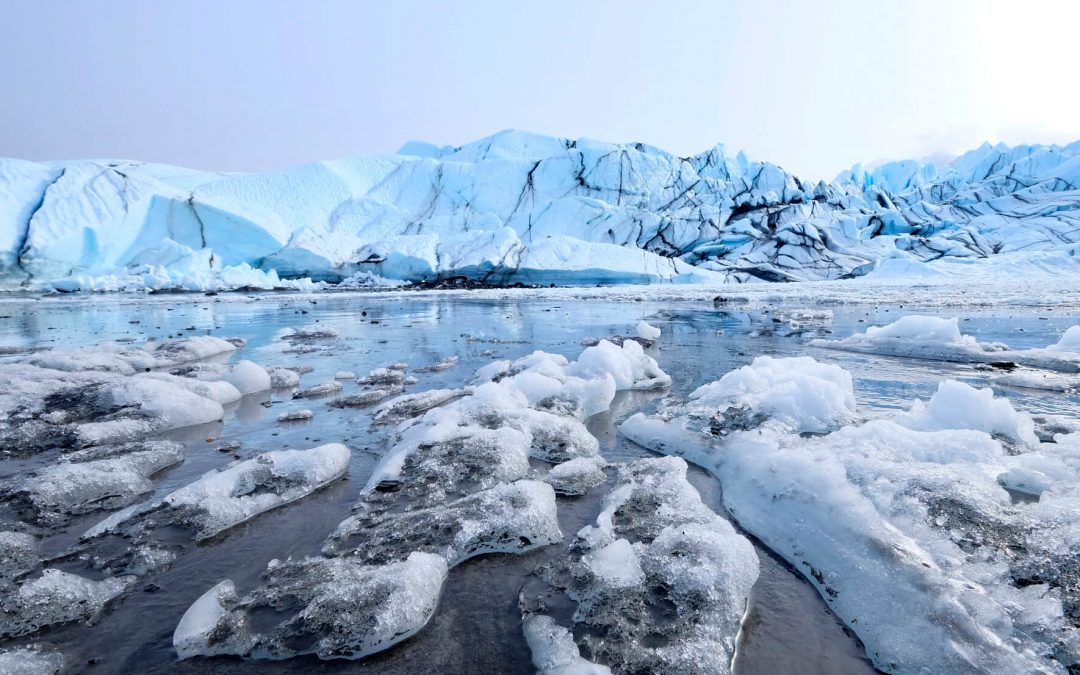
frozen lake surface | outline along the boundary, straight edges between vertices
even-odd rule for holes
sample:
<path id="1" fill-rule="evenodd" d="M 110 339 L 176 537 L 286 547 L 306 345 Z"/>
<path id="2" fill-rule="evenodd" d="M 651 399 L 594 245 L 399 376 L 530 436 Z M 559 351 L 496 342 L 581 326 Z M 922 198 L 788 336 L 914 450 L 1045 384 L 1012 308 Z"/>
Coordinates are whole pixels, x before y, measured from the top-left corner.
<path id="1" fill-rule="evenodd" d="M 812 340 L 845 338 L 910 314 L 898 290 L 880 304 L 872 295 L 829 306 L 810 305 L 803 296 L 766 295 L 716 302 L 704 293 L 685 301 L 628 291 L 614 300 L 548 292 L 534 294 L 295 294 L 0 299 L 0 369 L 50 350 L 68 350 L 102 343 L 210 335 L 247 340 L 237 352 L 211 357 L 221 362 L 247 359 L 267 368 L 311 367 L 300 380 L 301 389 L 350 373 L 360 376 L 395 363 L 408 363 L 406 393 L 465 387 L 477 370 L 499 359 L 515 360 L 539 349 L 575 360 L 594 339 L 633 334 L 640 319 L 663 330 L 660 340 L 644 350 L 672 379 L 670 388 L 618 392 L 608 410 L 584 420 L 607 463 L 618 464 L 656 455 L 618 432 L 618 425 L 636 413 L 655 414 L 663 399 L 684 400 L 696 389 L 762 356 L 809 356 L 851 372 L 861 417 L 894 415 L 916 399 L 929 400 L 944 379 L 987 388 L 1038 419 L 1054 416 L 1078 420 L 1080 395 L 1001 385 L 998 370 L 981 364 L 889 356 L 810 345 Z M 207 472 L 265 452 L 342 443 L 350 449 L 345 478 L 198 542 L 184 541 L 170 565 L 141 577 L 94 620 L 62 623 L 32 634 L 4 639 L 2 649 L 33 645 L 62 653 L 69 672 L 335 672 L 357 668 L 356 662 L 301 656 L 281 661 L 241 660 L 228 655 L 177 660 L 172 634 L 189 606 L 224 578 L 247 590 L 259 585 L 270 561 L 317 555 L 329 535 L 349 515 L 390 444 L 394 425 L 372 425 L 375 407 L 331 407 L 334 397 L 294 399 L 291 388 L 253 393 L 225 406 L 225 420 L 160 433 L 154 437 L 181 442 L 185 459 L 154 476 L 151 500 L 188 485 Z M 450 571 L 434 615 L 416 635 L 362 661 L 367 672 L 535 672 L 519 609 L 519 593 L 534 584 L 539 567 L 565 556 L 580 529 L 595 522 L 617 473 L 611 466 L 606 481 L 577 496 L 558 495 L 558 523 L 564 540 L 516 555 L 493 553 L 470 558 Z M 862 644 L 797 569 L 753 537 L 760 573 L 749 595 L 732 669 L 737 673 L 874 673 Z M 1020 302 L 998 308 L 975 301 L 918 309 L 920 314 L 958 318 L 962 333 L 984 343 L 1001 342 L 1016 350 L 1047 347 L 1080 320 L 1080 305 L 1033 306 Z M 63 524 L 38 530 L 40 555 L 56 567 L 91 577 L 82 561 L 61 556 L 107 514 L 100 511 L 68 517 Z M 727 518 L 720 482 L 706 470 L 691 465 L 687 477 L 707 507 Z M 55 451 L 0 460 L 0 476 L 12 481 L 57 462 Z M 282 339 L 294 330 L 332 329 L 336 337 L 303 341 Z M 278 421 L 281 415 L 303 409 L 315 414 L 309 421 Z M 365 391 L 350 377 L 338 377 L 344 396 Z M 571 612 L 555 607 L 552 615 L 567 620 Z M 17 516 L 4 511 L 4 522 L 13 523 Z M 534 458 L 533 470 L 546 467 Z"/>

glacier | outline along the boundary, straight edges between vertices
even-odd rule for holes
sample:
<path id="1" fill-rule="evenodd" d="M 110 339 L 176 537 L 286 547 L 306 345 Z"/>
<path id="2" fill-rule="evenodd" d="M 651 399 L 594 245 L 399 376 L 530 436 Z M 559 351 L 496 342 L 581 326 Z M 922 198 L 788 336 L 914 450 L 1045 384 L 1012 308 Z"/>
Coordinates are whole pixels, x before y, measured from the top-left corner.
<path id="1" fill-rule="evenodd" d="M 120 160 L 34 162 L 0 158 L 0 288 L 105 291 L 156 289 L 317 288 L 321 282 L 381 286 L 383 279 L 411 282 L 471 281 L 495 285 L 583 285 L 621 283 L 703 283 L 831 280 L 858 277 L 962 277 L 985 269 L 1075 272 L 1080 242 L 1080 145 L 984 145 L 945 165 L 902 160 L 867 169 L 858 164 L 830 182 L 806 182 L 777 165 L 730 153 L 721 145 L 692 157 L 680 157 L 651 146 L 556 138 L 510 130 L 456 148 L 409 142 L 397 154 L 361 156 L 259 174 L 224 174 Z"/>

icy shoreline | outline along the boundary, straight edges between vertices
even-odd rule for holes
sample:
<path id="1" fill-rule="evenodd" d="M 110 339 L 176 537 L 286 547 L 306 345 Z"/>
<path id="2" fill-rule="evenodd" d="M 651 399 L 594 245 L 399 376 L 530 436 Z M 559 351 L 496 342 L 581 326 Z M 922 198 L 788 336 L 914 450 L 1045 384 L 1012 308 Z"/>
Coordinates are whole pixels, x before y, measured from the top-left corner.
<path id="1" fill-rule="evenodd" d="M 675 285 L 635 285 L 504 287 L 459 289 L 410 287 L 358 289 L 330 286 L 306 290 L 262 289 L 150 292 L 144 290 L 101 293 L 85 292 L 70 293 L 19 291 L 0 292 L 0 304 L 33 302 L 54 303 L 125 303 L 133 300 L 148 304 L 203 303 L 208 301 L 237 303 L 278 299 L 292 301 L 340 298 L 411 300 L 426 301 L 437 299 L 499 301 L 547 300 L 601 300 L 615 302 L 670 302 L 713 303 L 717 309 L 732 311 L 766 306 L 799 304 L 818 307 L 867 305 L 908 307 L 1035 308 L 1080 309 L 1080 277 L 1050 277 L 1025 280 L 1007 277 L 989 277 L 961 278 L 932 283 L 914 283 L 900 279 L 883 280 L 863 279 L 775 284 Z"/>

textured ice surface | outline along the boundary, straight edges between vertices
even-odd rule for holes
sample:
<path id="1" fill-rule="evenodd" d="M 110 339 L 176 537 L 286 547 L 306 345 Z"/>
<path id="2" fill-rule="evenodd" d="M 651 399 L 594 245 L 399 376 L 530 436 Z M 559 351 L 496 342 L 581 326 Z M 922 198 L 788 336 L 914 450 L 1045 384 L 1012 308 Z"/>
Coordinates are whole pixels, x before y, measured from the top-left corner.
<path id="1" fill-rule="evenodd" d="M 811 342 L 814 346 L 873 354 L 968 363 L 1015 364 L 1071 373 L 1080 372 L 1080 353 L 1059 345 L 1070 345 L 1073 337 L 1063 336 L 1060 342 L 1047 348 L 1037 348 L 1017 350 L 1000 343 L 987 344 L 977 342 L 973 337 L 960 333 L 958 320 L 927 316 L 908 315 L 884 327 L 870 327 L 864 332 L 842 339 L 818 339 Z"/>
<path id="2" fill-rule="evenodd" d="M 22 582 L 16 587 L 8 586 L 0 588 L 0 636 L 8 637 L 33 634 L 49 626 L 76 621 L 93 621 L 108 602 L 119 595 L 134 581 L 134 577 L 107 578 L 100 581 L 93 581 L 56 569 L 45 569 L 40 577 Z"/>
<path id="3" fill-rule="evenodd" d="M 150 491 L 153 486 L 152 477 L 159 472 L 181 461 L 184 457 L 183 446 L 178 443 L 167 441 L 148 441 L 116 447 L 104 447 L 69 454 L 66 461 L 48 466 L 6 487 L 5 499 L 25 511 L 24 515 L 46 524 L 60 523 L 65 516 L 118 508 L 129 505 L 140 495 Z"/>
<path id="4" fill-rule="evenodd" d="M 927 403 L 916 400 L 909 412 L 895 417 L 898 424 L 919 430 L 972 429 L 1002 435 L 1016 442 L 1034 445 L 1038 443 L 1035 433 L 1035 426 L 1030 414 L 1016 411 L 1007 399 L 995 398 L 991 389 L 976 389 L 963 383 L 952 380 L 940 382 L 937 390 Z"/>
<path id="5" fill-rule="evenodd" d="M 244 360 L 234 366 L 204 361 L 214 357 L 225 358 L 245 342 L 239 339 L 226 340 L 210 336 L 197 336 L 188 338 L 146 342 L 140 346 L 115 342 L 65 351 L 51 350 L 8 362 L 0 374 L 0 440 L 13 452 L 29 455 L 49 449 L 128 443 L 168 430 L 218 421 L 224 417 L 223 404 L 235 403 L 243 394 L 270 388 L 271 376 L 258 365 Z"/>
<path id="6" fill-rule="evenodd" d="M 313 419 L 314 415 L 313 411 L 306 409 L 297 409 L 284 412 L 277 416 L 277 422 L 294 422 L 307 421 Z"/>
<path id="7" fill-rule="evenodd" d="M 616 672 L 728 672 L 749 593 L 758 576 L 758 560 L 751 543 L 722 518 L 707 508 L 686 478 L 686 463 L 677 458 L 642 459 L 620 468 L 614 489 L 606 496 L 596 522 L 578 532 L 577 553 L 549 565 L 542 574 L 550 584 L 563 589 L 577 604 L 574 633 L 592 661 L 605 664 Z M 570 666 L 588 666 L 573 658 L 578 655 L 572 637 L 550 621 L 532 627 L 544 630 L 529 639 L 541 649 L 533 655 L 538 664 L 554 658 Z M 528 636 L 534 600 L 525 594 L 521 600 Z"/>
<path id="8" fill-rule="evenodd" d="M 451 567 L 473 556 L 488 553 L 520 553 L 560 541 L 563 537 L 558 524 L 554 491 L 546 484 L 535 481 L 523 480 L 497 486 L 442 505 L 396 513 L 380 513 L 378 507 L 369 511 L 361 506 L 361 513 L 342 522 L 328 540 L 323 552 L 329 555 L 346 555 L 370 562 L 382 562 L 404 558 L 410 551 L 422 551 L 441 555 Z"/>
<path id="9" fill-rule="evenodd" d="M 196 539 L 206 539 L 269 510 L 302 498 L 344 474 L 350 455 L 348 448 L 340 444 L 328 444 L 307 450 L 283 450 L 266 452 L 222 470 L 209 472 L 199 479 L 170 493 L 154 504 L 120 513 L 96 526 L 86 536 L 91 536 L 123 526 L 126 520 L 138 517 L 149 520 L 149 524 L 174 522 L 192 528 Z M 147 524 L 137 520 L 136 524 L 142 526 Z"/>
<path id="10" fill-rule="evenodd" d="M 89 370 L 127 374 L 174 366 L 234 351 L 238 348 L 233 342 L 212 336 L 194 336 L 192 337 L 148 342 L 139 347 L 121 343 L 104 343 L 93 347 L 64 351 L 50 351 L 35 356 L 30 362 L 40 367 L 66 371 L 82 371 Z"/>
<path id="11" fill-rule="evenodd" d="M 39 562 L 37 537 L 26 533 L 11 531 L 0 531 L 0 584 L 5 583 L 33 569 Z"/>
<path id="12" fill-rule="evenodd" d="M 671 405 L 660 418 L 632 417 L 620 429 L 632 439 L 662 453 L 683 455 L 709 469 L 722 481 L 724 503 L 742 526 L 800 570 L 862 641 L 875 664 L 889 672 L 1060 672 L 1076 663 L 1080 645 L 1074 622 L 1079 605 L 1075 583 L 1080 536 L 1075 509 L 1076 451 L 1069 436 L 1059 436 L 1056 443 L 1039 443 L 1031 417 L 985 391 L 947 380 L 927 404 L 917 403 L 910 411 L 814 437 L 804 437 L 781 430 L 736 432 L 718 437 L 692 423 L 693 401 L 683 409 Z M 1006 489 L 1040 496 L 1035 503 L 1016 502 Z"/>
<path id="13" fill-rule="evenodd" d="M 0 653 L 0 672 L 9 675 L 56 675 L 61 672 L 65 664 L 65 660 L 62 654 L 34 648 L 16 648 Z"/>
<path id="14" fill-rule="evenodd" d="M 531 614 L 523 618 L 523 630 L 532 654 L 533 663 L 539 675 L 610 675 L 611 670 L 605 666 L 595 664 L 581 657 L 579 650 L 569 630 L 558 625 L 550 616 L 539 614 Z"/>
<path id="15" fill-rule="evenodd" d="M 602 458 L 596 456 L 592 457 L 580 457 L 563 462 L 552 467 L 544 480 L 553 486 L 556 492 L 569 495 L 580 495 L 606 480 L 606 475 L 603 470 L 607 463 Z"/>
<path id="16" fill-rule="evenodd" d="M 991 267 L 1046 275 L 1076 272 L 1077 146 L 980 146 L 946 166 L 909 162 L 890 163 L 869 171 L 858 165 L 832 182 L 808 183 L 776 166 L 718 147 L 684 158 L 647 145 L 554 138 L 508 130 L 454 149 L 411 143 L 398 154 L 327 161 L 264 174 L 222 175 L 127 161 L 69 161 L 44 164 L 0 158 L 0 283 L 10 287 L 29 281 L 51 289 L 80 290 L 313 287 L 312 281 L 288 282 L 286 276 L 384 286 L 379 277 L 425 281 L 464 278 L 493 283 L 578 284 L 664 282 L 783 281 L 848 278 L 868 274 L 880 279 L 967 276 Z"/>
<path id="17" fill-rule="evenodd" d="M 294 398 L 309 398 L 307 399 L 321 398 L 341 392 L 343 388 L 342 384 L 336 380 L 330 379 L 294 393 Z"/>
<path id="18" fill-rule="evenodd" d="M 775 358 L 761 355 L 748 365 L 724 375 L 720 380 L 701 386 L 691 394 L 688 407 L 691 414 L 712 419 L 713 430 L 718 433 L 754 426 L 753 422 L 769 420 L 796 433 L 827 431 L 854 418 L 855 402 L 851 375 L 840 367 L 816 361 L 808 357 Z"/>
<path id="19" fill-rule="evenodd" d="M 314 654 L 322 658 L 359 658 L 382 650 L 411 636 L 427 622 L 435 610 L 448 567 L 441 556 L 415 552 L 403 561 L 381 565 L 366 565 L 354 558 L 308 558 L 296 561 L 272 562 L 266 571 L 266 582 L 253 593 L 239 598 L 231 581 L 223 581 L 195 602 L 183 616 L 174 633 L 172 642 L 180 658 L 202 655 L 229 654 L 252 658 L 282 659 L 301 654 Z"/>
<path id="20" fill-rule="evenodd" d="M 383 403 L 375 412 L 374 421 L 381 423 L 391 423 L 416 416 L 457 399 L 469 393 L 466 389 L 436 389 L 410 394 L 404 394 Z"/>

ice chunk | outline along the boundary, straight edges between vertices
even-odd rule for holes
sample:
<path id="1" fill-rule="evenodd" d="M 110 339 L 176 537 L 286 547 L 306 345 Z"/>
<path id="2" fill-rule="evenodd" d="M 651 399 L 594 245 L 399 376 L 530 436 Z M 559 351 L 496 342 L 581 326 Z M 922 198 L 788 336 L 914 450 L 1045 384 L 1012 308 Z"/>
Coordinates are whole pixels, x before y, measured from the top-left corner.
<path id="1" fill-rule="evenodd" d="M 367 407 L 391 397 L 395 396 L 401 393 L 402 389 L 401 385 L 391 385 L 384 387 L 378 387 L 372 388 L 353 394 L 337 398 L 331 401 L 329 405 L 336 408 L 360 408 Z"/>
<path id="2" fill-rule="evenodd" d="M 300 373 L 290 369 L 284 368 L 270 368 L 269 372 L 271 380 L 271 386 L 276 389 L 283 388 L 289 388 L 298 386 L 300 381 Z"/>
<path id="3" fill-rule="evenodd" d="M 64 656 L 58 652 L 52 652 L 30 647 L 21 647 L 5 651 L 0 653 L 0 673 L 7 675 L 58 675 L 63 669 L 65 662 Z"/>
<path id="4" fill-rule="evenodd" d="M 546 476 L 545 481 L 552 485 L 557 493 L 572 495 L 580 495 L 607 480 L 603 468 L 607 465 L 601 457 L 593 457 L 580 457 L 563 462 L 551 468 Z"/>
<path id="5" fill-rule="evenodd" d="M 343 385 L 336 380 L 328 380 L 311 387 L 298 391 L 292 395 L 295 398 L 306 398 L 308 399 L 319 398 L 335 394 L 343 390 Z"/>
<path id="6" fill-rule="evenodd" d="M 32 570 L 39 563 L 38 544 L 37 539 L 32 535 L 26 533 L 10 531 L 0 531 L 0 586 Z"/>
<path id="7" fill-rule="evenodd" d="M 325 340 L 329 340 L 338 338 L 338 332 L 332 328 L 310 326 L 305 328 L 298 328 L 290 330 L 282 335 L 282 339 L 293 343 Z"/>
<path id="8" fill-rule="evenodd" d="M 528 474 L 530 438 L 522 432 L 510 427 L 491 429 L 475 426 L 440 425 L 420 426 L 405 431 L 401 440 L 390 449 L 367 483 L 368 499 L 379 494 L 394 495 L 394 499 L 405 498 L 418 506 L 429 506 L 476 491 L 523 478 Z"/>
<path id="9" fill-rule="evenodd" d="M 375 412 L 374 421 L 381 423 L 387 423 L 417 416 L 437 407 L 444 405 L 468 394 L 470 390 L 460 389 L 436 389 L 410 394 L 404 394 L 382 404 Z"/>
<path id="10" fill-rule="evenodd" d="M 344 370 L 335 373 L 334 379 L 348 380 L 352 380 L 356 378 L 355 372 Z"/>
<path id="11" fill-rule="evenodd" d="M 74 621 L 93 621 L 109 601 L 118 596 L 135 581 L 135 577 L 106 578 L 100 581 L 93 581 L 56 569 L 45 569 L 40 577 L 23 583 L 15 588 L 0 589 L 0 637 L 14 637 L 33 634 L 47 627 Z"/>
<path id="12" fill-rule="evenodd" d="M 643 339 L 653 341 L 658 339 L 661 335 L 661 330 L 653 326 L 642 320 L 637 323 L 635 330 L 638 336 Z"/>
<path id="13" fill-rule="evenodd" d="M 451 355 L 433 364 L 424 367 L 418 368 L 416 372 L 440 372 L 448 370 L 456 366 L 459 360 L 459 356 L 455 355 Z"/>
<path id="14" fill-rule="evenodd" d="M 378 368 L 371 371 L 364 378 L 357 378 L 356 383 L 363 385 L 401 385 L 404 377 L 402 370 L 387 368 Z"/>
<path id="15" fill-rule="evenodd" d="M 313 419 L 314 414 L 311 410 L 305 409 L 298 409 L 285 412 L 278 415 L 277 420 L 279 422 L 294 422 L 307 421 Z"/>
<path id="16" fill-rule="evenodd" d="M 358 659 L 387 648 L 413 635 L 425 625 L 436 608 L 448 566 L 441 556 L 414 552 L 406 560 L 382 565 L 366 565 L 352 558 L 317 558 L 271 563 L 266 572 L 266 582 L 248 595 L 238 598 L 231 582 L 221 582 L 193 604 L 179 622 L 172 641 L 180 659 L 201 655 L 231 654 L 247 658 L 283 659 L 303 654 L 314 654 L 323 659 Z M 255 621 L 253 615 L 260 611 L 275 619 Z"/>
<path id="17" fill-rule="evenodd" d="M 763 356 L 757 358 L 749 365 L 725 374 L 720 380 L 701 386 L 690 395 L 687 413 L 702 417 L 712 417 L 713 430 L 718 433 L 755 426 L 769 419 L 795 432 L 825 432 L 853 419 L 856 407 L 851 376 L 846 370 L 834 365 L 821 363 L 809 357 L 776 358 Z"/>
<path id="18" fill-rule="evenodd" d="M 1038 443 L 1033 419 L 1026 413 L 1016 411 L 1007 399 L 994 397 L 991 389 L 976 389 L 966 384 L 953 380 L 947 380 L 940 383 L 936 392 L 926 404 L 916 400 L 907 413 L 896 416 L 896 423 L 918 430 L 971 429 L 1004 436 L 1014 441 L 1034 445 Z"/>
<path id="19" fill-rule="evenodd" d="M 973 336 L 960 334 L 958 320 L 926 316 L 908 315 L 885 327 L 869 327 L 866 332 L 838 340 L 817 339 L 811 342 L 812 346 L 866 353 L 966 363 L 974 363 L 1020 365 L 1072 373 L 1080 372 L 1080 353 L 1057 347 L 1019 350 L 1011 349 L 1000 343 L 987 344 L 977 342 Z M 1067 346 L 1072 338 L 1062 337 Z"/>
<path id="20" fill-rule="evenodd" d="M 1074 325 L 1066 330 L 1057 343 L 1048 347 L 1049 350 L 1069 352 L 1076 353 L 1080 353 L 1080 325 Z"/>
<path id="21" fill-rule="evenodd" d="M 36 355 L 30 362 L 39 367 L 65 371 L 99 371 L 126 374 L 170 367 L 235 351 L 239 340 L 231 341 L 212 336 L 195 336 L 186 338 L 147 342 L 143 345 L 134 347 L 125 343 L 109 342 L 90 347 L 65 351 L 51 351 Z"/>
<path id="22" fill-rule="evenodd" d="M 566 369 L 567 375 L 593 379 L 609 373 L 614 379 L 617 390 L 638 389 L 651 389 L 665 387 L 671 384 L 671 378 L 660 369 L 655 360 L 644 354 L 641 345 L 633 341 L 625 341 L 621 348 L 606 340 L 602 340 L 595 346 L 586 348 L 574 363 L 570 364 Z"/>
<path id="23" fill-rule="evenodd" d="M 340 444 L 328 444 L 308 450 L 283 450 L 266 452 L 222 470 L 208 473 L 199 479 L 170 493 L 154 504 L 145 504 L 117 514 L 89 531 L 86 536 L 91 537 L 119 528 L 127 521 L 136 518 L 146 518 L 152 523 L 176 523 L 193 528 L 196 540 L 206 539 L 270 510 L 303 498 L 343 475 L 346 470 L 350 455 L 348 448 Z"/>
<path id="24" fill-rule="evenodd" d="M 223 379 L 232 384 L 242 395 L 246 395 L 270 389 L 272 384 L 270 374 L 260 366 L 249 360 L 241 360 L 235 364 Z"/>
<path id="25" fill-rule="evenodd" d="M 644 577 L 639 558 L 632 545 L 628 540 L 621 538 L 585 555 L 582 560 L 596 576 L 602 579 L 606 585 L 615 588 L 635 586 L 644 582 Z"/>
<path id="26" fill-rule="evenodd" d="M 64 516 L 126 506 L 153 487 L 151 477 L 168 467 L 180 462 L 184 456 L 183 445 L 168 441 L 150 441 L 112 448 L 95 448 L 93 452 L 71 453 L 68 458 L 78 460 L 87 457 L 89 461 L 67 461 L 47 467 L 13 485 L 11 498 L 18 505 L 25 507 L 36 520 L 49 524 L 63 522 Z"/>
<path id="27" fill-rule="evenodd" d="M 992 376 L 991 380 L 994 384 L 1015 387 L 1059 392 L 1064 393 L 1075 393 L 1080 392 L 1080 376 L 1062 373 L 1048 372 L 1031 369 L 1025 369 Z"/>
<path id="28" fill-rule="evenodd" d="M 596 523 L 579 532 L 576 547 L 585 551 L 580 559 L 557 560 L 542 573 L 548 583 L 564 589 L 577 604 L 575 633 L 593 659 L 610 665 L 615 672 L 728 672 L 749 593 L 758 576 L 758 561 L 752 545 L 725 520 L 707 508 L 686 478 L 686 463 L 677 458 L 643 459 L 620 468 L 616 486 L 605 498 Z M 535 603 L 525 592 L 521 605 L 527 616 Z M 563 653 L 573 644 L 563 641 Z M 654 619 L 662 611 L 664 621 Z"/>
<path id="29" fill-rule="evenodd" d="M 523 619 L 523 630 L 532 654 L 533 663 L 539 675 L 610 675 L 611 670 L 605 666 L 595 664 L 582 657 L 570 631 L 557 624 L 550 616 L 539 614 L 530 614 Z"/>
<path id="30" fill-rule="evenodd" d="M 399 513 L 369 513 L 364 510 L 342 522 L 328 540 L 322 552 L 327 555 L 347 555 L 368 562 L 383 562 L 402 559 L 412 551 L 424 551 L 442 556 L 450 567 L 476 555 L 491 553 L 520 553 L 561 541 L 554 491 L 548 484 L 527 480 L 522 480 L 478 492 L 446 504 Z"/>

